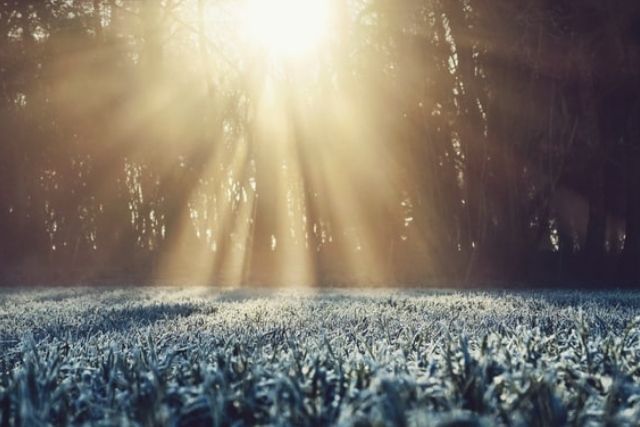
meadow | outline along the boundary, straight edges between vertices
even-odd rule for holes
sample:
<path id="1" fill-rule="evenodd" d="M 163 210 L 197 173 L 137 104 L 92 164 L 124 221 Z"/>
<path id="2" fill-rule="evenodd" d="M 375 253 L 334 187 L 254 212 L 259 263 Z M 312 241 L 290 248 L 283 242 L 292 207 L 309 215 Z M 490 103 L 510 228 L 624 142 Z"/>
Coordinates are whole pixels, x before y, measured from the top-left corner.
<path id="1" fill-rule="evenodd" d="M 297 426 L 457 426 L 640 425 L 640 292 L 533 291 L 365 290 L 217 290 L 202 288 L 121 288 L 3 289 L 0 293 L 0 426 L 79 425 L 184 426 L 260 425 Z"/>

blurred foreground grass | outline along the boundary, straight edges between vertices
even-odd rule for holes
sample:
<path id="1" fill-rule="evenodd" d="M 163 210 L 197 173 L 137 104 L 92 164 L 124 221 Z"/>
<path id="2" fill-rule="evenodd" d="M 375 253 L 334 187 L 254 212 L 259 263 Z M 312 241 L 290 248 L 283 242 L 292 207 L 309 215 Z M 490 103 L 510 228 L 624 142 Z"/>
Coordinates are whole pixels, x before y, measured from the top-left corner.
<path id="1" fill-rule="evenodd" d="M 0 426 L 75 425 L 205 426 L 214 425 L 358 425 L 439 426 L 528 425 L 640 425 L 640 293 L 531 292 L 377 291 L 218 291 L 201 288 L 46 288 L 0 291 Z"/>

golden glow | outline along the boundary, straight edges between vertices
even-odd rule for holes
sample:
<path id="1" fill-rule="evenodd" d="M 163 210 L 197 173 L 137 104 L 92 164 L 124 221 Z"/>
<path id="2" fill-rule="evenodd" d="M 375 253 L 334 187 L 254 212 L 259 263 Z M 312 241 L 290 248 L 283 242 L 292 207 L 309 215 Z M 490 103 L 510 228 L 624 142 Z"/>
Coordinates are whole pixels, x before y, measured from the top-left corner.
<path id="1" fill-rule="evenodd" d="M 328 0 L 247 0 L 244 12 L 244 31 L 250 42 L 263 49 L 271 56 L 284 59 L 298 57 L 307 53 L 318 47 L 326 39 L 329 32 L 329 11 Z"/>
<path id="2" fill-rule="evenodd" d="M 416 272 L 429 262 L 420 236 L 401 240 L 400 233 L 410 233 L 405 206 L 411 206 L 410 196 L 402 192 L 413 180 L 412 173 L 398 165 L 394 130 L 389 123 L 388 88 L 379 88 L 380 75 L 368 65 L 378 60 L 382 71 L 386 65 L 375 53 L 360 56 L 361 63 L 353 62 L 350 53 L 351 19 L 336 0 L 190 0 L 168 15 L 162 35 L 164 55 L 153 55 L 152 43 L 146 44 L 145 56 L 131 58 L 141 70 L 141 90 L 125 105 L 110 114 L 111 126 L 105 141 L 142 141 L 127 147 L 127 184 L 132 229 L 141 236 L 137 245 L 159 251 L 161 260 L 154 265 L 158 279 L 184 279 L 193 284 L 253 285 L 388 284 L 394 280 L 394 267 L 402 253 L 414 248 L 421 257 L 408 268 Z M 156 206 L 148 200 L 164 191 L 170 196 Z M 154 174 L 144 181 L 147 159 L 151 158 Z M 112 182 L 106 179 L 100 192 L 110 196 Z M 264 64 L 277 65 L 266 72 Z M 362 66 L 359 76 L 351 70 Z M 67 67 L 59 71 L 67 79 Z"/>

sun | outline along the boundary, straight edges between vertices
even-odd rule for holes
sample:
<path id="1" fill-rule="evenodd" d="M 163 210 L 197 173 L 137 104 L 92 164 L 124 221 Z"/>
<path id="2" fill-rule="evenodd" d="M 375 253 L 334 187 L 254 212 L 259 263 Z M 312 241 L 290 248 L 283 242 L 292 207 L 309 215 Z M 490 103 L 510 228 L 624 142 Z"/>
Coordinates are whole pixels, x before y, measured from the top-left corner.
<path id="1" fill-rule="evenodd" d="M 244 31 L 251 43 L 263 50 L 272 57 L 287 59 L 303 56 L 317 48 L 326 40 L 329 33 L 329 11 L 328 0 L 247 0 L 244 12 Z"/>

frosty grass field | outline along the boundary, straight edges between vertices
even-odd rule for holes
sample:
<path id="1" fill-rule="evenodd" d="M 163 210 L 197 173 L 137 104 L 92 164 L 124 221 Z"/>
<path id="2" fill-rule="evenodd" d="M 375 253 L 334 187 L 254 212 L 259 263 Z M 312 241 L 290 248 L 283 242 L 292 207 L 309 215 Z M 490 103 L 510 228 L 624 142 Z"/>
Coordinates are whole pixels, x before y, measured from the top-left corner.
<path id="1" fill-rule="evenodd" d="M 640 425 L 640 293 L 387 291 L 261 292 L 158 288 L 67 288 L 0 291 L 0 425 L 139 425 L 143 426 L 252 425 L 402 425 L 431 426 L 521 425 Z"/>

